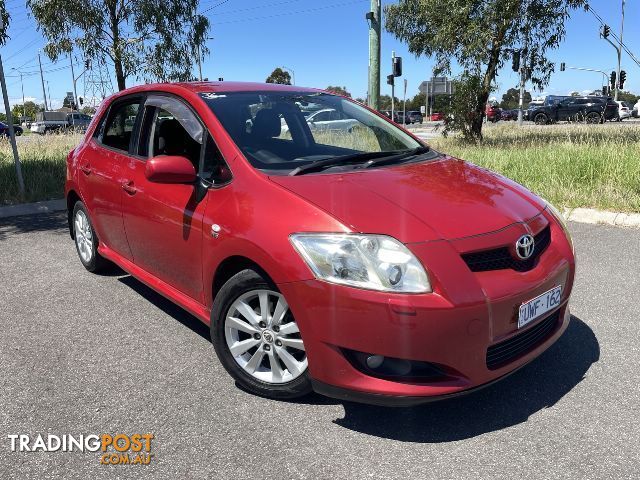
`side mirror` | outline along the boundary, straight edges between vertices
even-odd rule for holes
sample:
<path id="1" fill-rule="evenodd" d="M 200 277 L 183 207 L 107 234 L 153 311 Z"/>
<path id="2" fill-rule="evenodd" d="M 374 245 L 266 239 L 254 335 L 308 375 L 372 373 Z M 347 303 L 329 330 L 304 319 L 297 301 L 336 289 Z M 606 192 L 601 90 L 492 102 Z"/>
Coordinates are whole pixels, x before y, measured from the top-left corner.
<path id="1" fill-rule="evenodd" d="M 150 159 L 146 162 L 145 175 L 148 180 L 155 183 L 178 184 L 187 184 L 194 183 L 197 177 L 195 169 L 191 161 L 183 156 L 171 156 L 157 156 Z"/>

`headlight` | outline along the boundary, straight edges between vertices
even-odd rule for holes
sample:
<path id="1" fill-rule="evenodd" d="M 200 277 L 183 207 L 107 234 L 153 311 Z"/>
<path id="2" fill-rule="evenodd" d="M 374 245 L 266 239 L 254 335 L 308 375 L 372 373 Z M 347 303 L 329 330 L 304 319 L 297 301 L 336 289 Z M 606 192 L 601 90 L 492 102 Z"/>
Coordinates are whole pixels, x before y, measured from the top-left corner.
<path id="1" fill-rule="evenodd" d="M 291 242 L 312 270 L 316 277 L 334 283 L 348 285 L 360 288 L 391 292 L 414 293 L 424 293 L 431 292 L 431 286 L 426 272 L 418 260 L 403 244 L 391 237 L 382 235 L 330 234 L 301 233 L 291 235 Z"/>
<path id="2" fill-rule="evenodd" d="M 556 207 L 555 207 L 549 202 L 543 199 L 546 204 L 547 209 L 557 221 L 562 228 L 575 256 L 575 251 L 571 235 L 565 222 L 563 216 Z"/>

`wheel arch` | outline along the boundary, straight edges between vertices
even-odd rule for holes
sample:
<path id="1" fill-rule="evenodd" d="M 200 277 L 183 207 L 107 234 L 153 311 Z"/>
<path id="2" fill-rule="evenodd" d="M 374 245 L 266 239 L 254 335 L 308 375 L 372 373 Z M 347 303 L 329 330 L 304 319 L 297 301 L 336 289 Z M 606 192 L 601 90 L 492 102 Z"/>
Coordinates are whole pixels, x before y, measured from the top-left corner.
<path id="1" fill-rule="evenodd" d="M 220 262 L 215 270 L 211 287 L 211 292 L 212 306 L 217 293 L 229 279 L 241 271 L 247 269 L 252 269 L 258 273 L 275 286 L 275 282 L 271 276 L 262 266 L 252 259 L 242 255 L 233 255 L 226 258 Z"/>
<path id="2" fill-rule="evenodd" d="M 73 228 L 72 223 L 73 209 L 76 203 L 82 199 L 77 192 L 73 189 L 68 191 L 66 198 L 67 214 L 69 233 L 72 239 L 74 238 Z"/>

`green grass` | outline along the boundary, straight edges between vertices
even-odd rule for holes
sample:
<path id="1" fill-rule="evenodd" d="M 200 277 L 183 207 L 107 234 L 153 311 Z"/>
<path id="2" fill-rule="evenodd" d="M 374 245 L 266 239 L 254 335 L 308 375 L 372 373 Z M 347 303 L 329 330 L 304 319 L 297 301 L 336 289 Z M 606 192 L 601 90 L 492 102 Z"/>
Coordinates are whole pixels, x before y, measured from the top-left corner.
<path id="1" fill-rule="evenodd" d="M 65 159 L 70 150 L 74 148 L 81 139 L 81 135 L 31 135 L 27 138 L 18 138 L 18 148 L 25 185 L 25 199 L 20 199 L 14 161 L 10 144 L 7 139 L 0 139 L 0 205 L 4 205 L 25 202 L 62 198 L 65 176 Z"/>
<path id="2" fill-rule="evenodd" d="M 484 142 L 480 145 L 469 145 L 454 137 L 433 139 L 429 143 L 439 150 L 499 172 L 517 181 L 560 207 L 590 207 L 619 211 L 640 212 L 640 125 L 569 125 L 517 127 L 515 123 L 486 127 Z M 66 154 L 79 142 L 81 135 L 33 135 L 18 142 L 26 188 L 25 202 L 61 198 L 63 194 Z M 7 140 L 0 140 L 0 206 L 20 202 L 11 149 Z M 327 134 L 328 143 L 354 148 L 361 142 L 368 145 L 373 140 L 365 136 Z"/>
<path id="3" fill-rule="evenodd" d="M 439 150 L 498 172 L 522 184 L 558 206 L 565 207 L 590 207 L 617 211 L 640 212 L 640 125 L 578 125 L 532 126 L 520 128 L 513 123 L 486 128 L 484 142 L 480 145 L 469 145 L 454 137 L 431 140 L 430 145 Z"/>

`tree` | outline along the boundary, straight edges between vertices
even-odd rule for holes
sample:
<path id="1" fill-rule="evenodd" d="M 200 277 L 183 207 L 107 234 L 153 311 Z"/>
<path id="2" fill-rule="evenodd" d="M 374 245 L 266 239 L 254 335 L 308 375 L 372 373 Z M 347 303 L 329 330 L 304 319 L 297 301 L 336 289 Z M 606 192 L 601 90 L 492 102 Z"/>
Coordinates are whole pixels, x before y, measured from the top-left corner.
<path id="1" fill-rule="evenodd" d="M 266 79 L 266 83 L 273 83 L 278 84 L 291 85 L 291 78 L 290 74 L 279 67 L 276 67 L 273 71 Z"/>
<path id="2" fill-rule="evenodd" d="M 519 108 L 519 89 L 513 88 L 509 88 L 505 94 L 503 94 L 501 104 L 500 102 L 500 107 L 504 109 L 515 109 Z M 523 107 L 526 108 L 531 101 L 532 97 L 530 92 L 525 90 L 523 100 Z"/>
<path id="3" fill-rule="evenodd" d="M 16 118 L 20 118 L 24 116 L 30 119 L 35 119 L 36 113 L 44 110 L 43 105 L 37 105 L 32 101 L 25 101 L 24 106 L 21 104 L 17 104 L 13 106 L 12 111 L 12 115 Z"/>
<path id="4" fill-rule="evenodd" d="M 351 94 L 347 91 L 346 87 L 334 86 L 328 86 L 325 90 L 329 92 L 351 98 Z"/>
<path id="5" fill-rule="evenodd" d="M 507 62 L 511 63 L 512 51 L 528 48 L 520 58 L 530 70 L 532 83 L 541 90 L 548 82 L 555 66 L 546 58 L 547 50 L 558 47 L 565 34 L 564 24 L 572 9 L 585 5 L 585 0 L 401 0 L 397 3 L 385 6 L 386 29 L 398 39 L 407 43 L 410 52 L 416 55 L 436 56 L 436 73 L 450 73 L 452 60 L 464 69 L 464 82 L 477 87 L 473 108 L 475 115 L 464 115 L 471 124 L 466 131 L 475 140 L 481 140 L 485 108 L 499 69 Z M 470 80 L 477 77 L 478 82 Z M 466 101 L 473 96 L 467 95 Z"/>
<path id="6" fill-rule="evenodd" d="M 618 97 L 619 101 L 624 101 L 632 105 L 636 105 L 635 104 L 640 98 L 640 96 L 639 96 L 627 91 L 620 91 Z"/>
<path id="7" fill-rule="evenodd" d="M 75 109 L 75 106 L 73 101 L 68 98 L 70 97 L 65 97 L 63 100 L 63 107 L 67 107 L 70 108 Z"/>
<path id="8" fill-rule="evenodd" d="M 27 4 L 47 42 L 44 51 L 53 62 L 79 48 L 85 60 L 101 63 L 108 59 L 113 65 L 119 91 L 126 88 L 126 79 L 133 75 L 136 79 L 169 81 L 174 80 L 183 81 L 191 78 L 191 68 L 199 50 L 202 55 L 208 53 L 204 41 L 209 25 L 208 19 L 202 15 L 194 14 L 199 0 L 169 0 L 160 2 L 151 0 L 27 0 Z"/>

